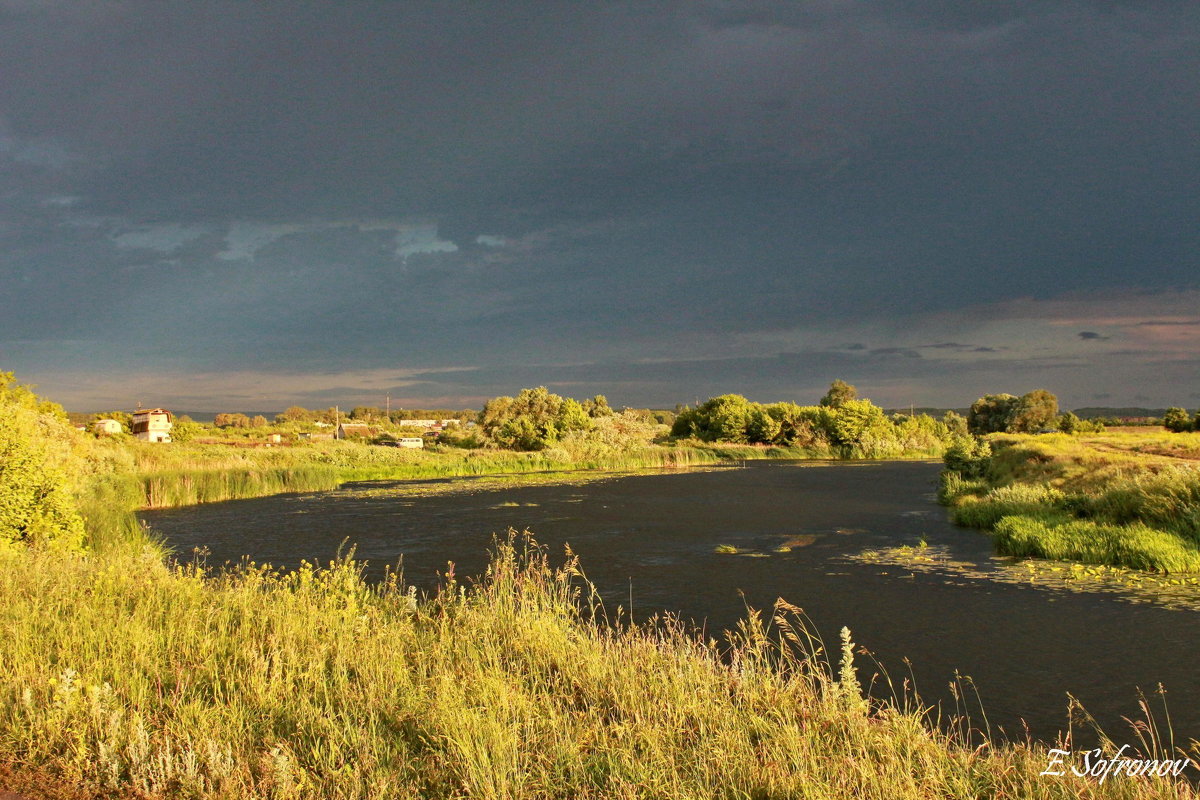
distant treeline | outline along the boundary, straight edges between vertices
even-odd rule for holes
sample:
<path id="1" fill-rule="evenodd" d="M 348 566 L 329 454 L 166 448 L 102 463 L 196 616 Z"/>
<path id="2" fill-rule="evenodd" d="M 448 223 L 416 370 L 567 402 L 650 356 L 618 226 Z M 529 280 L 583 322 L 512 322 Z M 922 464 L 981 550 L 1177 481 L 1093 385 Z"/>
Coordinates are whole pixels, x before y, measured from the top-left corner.
<path id="1" fill-rule="evenodd" d="M 463 422 L 474 419 L 478 412 L 472 409 L 393 409 L 389 410 L 372 406 L 356 406 L 347 411 L 334 407 L 316 410 L 312 410 L 297 406 L 291 406 L 275 416 L 276 424 L 321 422 L 331 424 L 340 421 L 352 420 L 357 422 L 402 425 L 406 420 L 423 419 L 456 419 Z"/>
<path id="2" fill-rule="evenodd" d="M 954 436 L 966 434 L 966 422 L 962 416 L 949 411 L 940 421 L 924 414 L 887 416 L 884 410 L 867 399 L 859 399 L 855 387 L 837 379 L 816 406 L 803 406 L 790 402 L 759 404 L 735 394 L 723 395 L 679 412 L 669 432 L 674 439 L 694 438 L 704 442 L 773 445 L 844 457 L 872 458 L 921 453 L 938 453 Z"/>
<path id="3" fill-rule="evenodd" d="M 619 450 L 690 440 L 708 444 L 758 445 L 801 449 L 810 454 L 837 457 L 885 457 L 926 453 L 936 456 L 958 436 L 1053 431 L 1080 433 L 1102 432 L 1106 425 L 1164 425 L 1171 431 L 1200 430 L 1200 413 L 1178 408 L 1163 409 L 1090 407 L 1060 413 L 1056 396 L 1041 388 L 1019 396 L 1004 393 L 984 395 L 967 409 L 918 408 L 886 410 L 859 396 L 855 387 L 837 379 L 816 405 L 802 405 L 789 401 L 761 404 L 736 394 L 720 395 L 694 406 L 678 405 L 674 410 L 612 409 L 603 394 L 581 401 L 551 393 L 544 387 L 524 389 L 516 396 L 490 399 L 482 409 L 388 409 L 371 406 L 315 409 L 293 406 L 275 415 L 220 412 L 209 427 L 182 415 L 176 418 L 173 438 L 183 442 L 217 429 L 222 436 L 261 438 L 274 432 L 293 437 L 341 422 L 364 423 L 367 439 L 388 439 L 412 420 L 456 420 L 463 425 L 441 434 L 442 444 L 470 449 L 488 447 L 531 452 L 558 446 L 572 452 Z M 72 421 L 90 423 L 102 418 L 116 419 L 128 430 L 132 419 L 128 412 L 116 411 L 72 416 Z"/>

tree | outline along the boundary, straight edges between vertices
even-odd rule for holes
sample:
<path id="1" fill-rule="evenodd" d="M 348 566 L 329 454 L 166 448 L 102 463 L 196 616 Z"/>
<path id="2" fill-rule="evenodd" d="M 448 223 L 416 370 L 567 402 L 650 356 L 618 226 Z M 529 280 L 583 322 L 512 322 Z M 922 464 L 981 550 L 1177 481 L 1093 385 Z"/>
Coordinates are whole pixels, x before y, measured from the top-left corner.
<path id="1" fill-rule="evenodd" d="M 250 418 L 241 413 L 217 413 L 214 419 L 214 425 L 219 428 L 248 428 L 251 424 Z"/>
<path id="2" fill-rule="evenodd" d="M 775 442 L 781 432 L 782 427 L 781 422 L 772 415 L 768 409 L 755 403 L 749 412 L 745 429 L 747 441 L 758 444 L 770 444 Z"/>
<path id="3" fill-rule="evenodd" d="M 313 415 L 308 409 L 298 406 L 290 406 L 275 417 L 276 424 L 291 423 L 297 423 L 310 421 Z"/>
<path id="4" fill-rule="evenodd" d="M 822 446 L 827 443 L 828 422 L 834 411 L 826 407 L 816 406 L 803 407 L 787 401 L 769 405 L 766 410 L 779 424 L 779 431 L 776 437 L 775 443 L 786 446 L 798 446 L 803 447 Z"/>
<path id="5" fill-rule="evenodd" d="M 968 435 L 968 426 L 967 419 L 952 410 L 948 410 L 944 415 L 942 421 L 951 436 L 964 436 Z"/>
<path id="6" fill-rule="evenodd" d="M 564 398 L 560 406 L 555 420 L 556 434 L 554 438 L 556 439 L 569 432 L 590 429 L 593 425 L 592 417 L 579 402 L 571 398 Z M 610 408 L 608 416 L 612 416 Z"/>
<path id="7" fill-rule="evenodd" d="M 1036 433 L 1058 418 L 1058 403 L 1055 395 L 1043 389 L 1038 389 L 1021 396 L 1012 407 L 1006 430 L 1011 433 Z"/>
<path id="8" fill-rule="evenodd" d="M 1195 429 L 1191 416 L 1185 409 L 1177 407 L 1170 407 L 1165 413 L 1163 419 L 1163 424 L 1169 431 L 1176 432 L 1185 432 Z"/>
<path id="9" fill-rule="evenodd" d="M 858 398 L 857 391 L 855 387 L 839 379 L 835 379 L 832 383 L 829 389 L 819 402 L 819 405 L 834 408 L 839 408 L 852 401 Z"/>
<path id="10" fill-rule="evenodd" d="M 82 520 L 76 507 L 70 484 L 70 475 L 78 470 L 71 447 L 75 431 L 69 427 L 61 407 L 38 398 L 27 388 L 15 383 L 12 373 L 0 373 L 0 546 L 8 544 L 48 544 L 77 548 L 81 547 L 84 533 Z"/>
<path id="11" fill-rule="evenodd" d="M 582 407 L 589 416 L 595 418 L 612 416 L 614 413 L 607 400 L 604 395 L 596 395 L 591 400 L 586 400 L 582 403 Z"/>
<path id="12" fill-rule="evenodd" d="M 1068 434 L 1073 434 L 1080 431 L 1081 424 L 1082 420 L 1071 411 L 1067 411 L 1060 416 L 1058 420 L 1058 430 L 1063 433 Z"/>
<path id="13" fill-rule="evenodd" d="M 171 437 L 173 442 L 186 442 L 191 441 L 198 435 L 204 432 L 204 426 L 196 422 L 186 415 L 181 415 L 175 419 L 171 429 Z"/>
<path id="14" fill-rule="evenodd" d="M 1007 430 L 1012 411 L 1018 400 L 1015 396 L 1006 393 L 985 395 L 973 403 L 968 414 L 967 423 L 969 432 L 976 435 L 981 435 L 997 432 L 1003 432 Z"/>
<path id="15" fill-rule="evenodd" d="M 831 420 L 831 436 L 835 443 L 844 446 L 853 446 L 861 443 L 868 432 L 882 427 L 888 422 L 881 408 L 866 399 L 854 399 L 837 406 Z"/>
<path id="16" fill-rule="evenodd" d="M 747 442 L 747 426 L 752 405 L 744 396 L 733 394 L 727 394 L 709 399 L 695 409 L 691 421 L 692 434 L 705 441 L 713 442 L 718 441 L 741 443 Z"/>
<path id="17" fill-rule="evenodd" d="M 566 432 L 587 429 L 593 425 L 592 420 L 577 401 L 551 393 L 543 386 L 532 389 L 525 389 L 516 397 L 498 397 L 488 401 L 476 420 L 483 433 L 501 447 L 518 450 L 541 450 L 555 442 Z"/>

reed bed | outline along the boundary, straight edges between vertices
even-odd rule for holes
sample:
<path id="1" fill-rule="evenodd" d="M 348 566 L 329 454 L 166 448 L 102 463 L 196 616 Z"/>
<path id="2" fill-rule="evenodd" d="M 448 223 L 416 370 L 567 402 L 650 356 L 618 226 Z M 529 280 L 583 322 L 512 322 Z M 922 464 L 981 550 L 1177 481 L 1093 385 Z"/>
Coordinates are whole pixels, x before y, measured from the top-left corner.
<path id="1" fill-rule="evenodd" d="M 724 646 L 701 640 L 669 620 L 642 626 L 598 623 L 594 596 L 572 558 L 554 569 L 541 549 L 511 537 L 499 543 L 482 582 L 464 587 L 451 578 L 435 596 L 418 597 L 397 577 L 369 586 L 352 559 L 284 574 L 253 566 L 215 575 L 197 566 L 167 566 L 153 547 L 119 557 L 0 551 L 0 757 L 11 789 L 70 787 L 71 796 L 162 798 L 801 798 L 1160 798 L 1193 796 L 1188 786 L 1165 779 L 1044 778 L 1045 748 L 1022 744 L 973 746 L 932 729 L 925 714 L 865 700 L 857 683 L 848 631 L 834 660 L 803 632 L 794 608 L 781 601 L 770 626 L 752 612 Z"/>
<path id="2" fill-rule="evenodd" d="M 349 481 L 433 479 L 508 473 L 515 474 L 572 470 L 626 470 L 646 468 L 675 468 L 717 462 L 721 455 L 702 448 L 649 447 L 631 451 L 618 451 L 579 458 L 564 452 L 521 453 L 505 451 L 442 450 L 422 452 L 340 442 L 322 447 L 242 450 L 220 446 L 198 446 L 175 451 L 157 444 L 158 451 L 139 449 L 132 463 L 124 470 L 97 474 L 86 486 L 85 496 L 104 495 L 105 502 L 131 509 L 173 507 L 294 492 L 331 490 Z"/>

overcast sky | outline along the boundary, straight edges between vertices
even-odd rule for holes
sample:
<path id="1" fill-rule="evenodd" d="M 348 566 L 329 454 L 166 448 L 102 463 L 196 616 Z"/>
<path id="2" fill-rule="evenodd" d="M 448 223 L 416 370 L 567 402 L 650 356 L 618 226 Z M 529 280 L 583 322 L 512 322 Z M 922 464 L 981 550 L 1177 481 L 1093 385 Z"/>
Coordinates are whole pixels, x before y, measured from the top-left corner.
<path id="1" fill-rule="evenodd" d="M 1200 2 L 972 2 L 928 0 L 638 3 L 132 2 L 0 0 L 0 367 L 77 411 L 148 404 L 205 411 L 366 404 L 469 406 L 537 384 L 576 398 L 604 392 L 615 405 L 667 407 L 731 391 L 762 401 L 812 402 L 839 376 L 883 405 L 966 405 L 984 392 L 1051 389 L 1068 405 L 1200 405 Z"/>

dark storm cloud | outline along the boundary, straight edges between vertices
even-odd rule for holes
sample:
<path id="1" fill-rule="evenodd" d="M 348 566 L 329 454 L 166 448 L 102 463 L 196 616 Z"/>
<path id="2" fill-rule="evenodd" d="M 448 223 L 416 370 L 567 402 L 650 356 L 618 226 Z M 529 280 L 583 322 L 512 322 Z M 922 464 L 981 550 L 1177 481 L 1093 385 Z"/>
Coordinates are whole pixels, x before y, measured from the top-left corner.
<path id="1" fill-rule="evenodd" d="M 1077 335 L 1081 340 L 1096 341 L 1108 341 L 1111 337 L 1103 335 L 1099 333 L 1091 331 L 1080 331 Z"/>
<path id="2" fill-rule="evenodd" d="M 839 339 L 910 364 L 932 354 L 996 354 L 1008 343 L 958 344 L 970 331 L 933 331 L 911 343 L 870 338 L 903 315 L 932 314 L 1019 297 L 1048 298 L 1067 290 L 1154 291 L 1196 286 L 1200 171 L 1200 6 L 1165 2 L 1001 2 L 553 4 L 327 3 L 37 3 L 0 0 L 0 273 L 8 300 L 0 321 L 0 357 L 12 361 L 15 341 L 41 341 L 37 368 L 68 363 L 54 342 L 86 342 L 149 366 L 251 369 L 505 364 L 516 381 L 523 366 L 576 359 L 604 365 L 616 381 L 629 357 L 685 350 L 701 336 L 724 358 L 719 341 L 862 322 Z M 690 386 L 706 366 L 682 359 L 671 380 Z M 954 381 L 944 364 L 926 379 Z"/>

